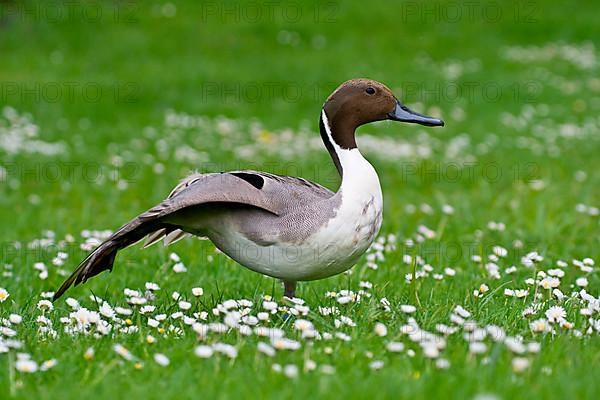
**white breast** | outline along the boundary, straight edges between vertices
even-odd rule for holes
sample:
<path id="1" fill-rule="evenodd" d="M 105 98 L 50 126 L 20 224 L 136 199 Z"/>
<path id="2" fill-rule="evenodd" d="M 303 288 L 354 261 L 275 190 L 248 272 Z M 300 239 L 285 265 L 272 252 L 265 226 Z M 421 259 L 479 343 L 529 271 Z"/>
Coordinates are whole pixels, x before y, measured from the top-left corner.
<path id="1" fill-rule="evenodd" d="M 303 280 L 324 278 L 340 273 L 353 266 L 361 255 L 365 252 L 378 234 L 382 221 L 383 200 L 379 178 L 373 166 L 365 159 L 357 148 L 351 149 L 343 149 L 332 139 L 327 117 L 323 111 L 322 117 L 326 131 L 337 155 L 342 169 L 342 182 L 337 195 L 341 200 L 334 216 L 320 229 L 311 236 L 307 242 L 314 248 L 319 247 L 318 259 L 295 270 L 296 274 L 302 270 Z"/>
<path id="2" fill-rule="evenodd" d="M 378 177 L 371 165 L 354 148 L 348 156 L 353 159 L 354 167 L 349 169 L 336 196 L 341 200 L 333 218 L 301 243 L 290 244 L 284 243 L 276 243 L 266 246 L 258 246 L 243 235 L 233 232 L 224 236 L 229 243 L 226 247 L 237 249 L 230 256 L 245 266 L 260 273 L 286 280 L 298 281 L 320 279 L 338 274 L 353 266 L 374 240 L 381 226 L 382 218 L 382 195 Z M 349 161 L 348 157 L 343 162 Z M 354 171 L 358 174 L 351 175 Z"/>
<path id="3" fill-rule="evenodd" d="M 332 203 L 337 205 L 334 216 L 321 227 L 300 244 L 275 243 L 267 246 L 258 246 L 243 235 L 234 231 L 228 232 L 221 236 L 224 248 L 235 249 L 229 255 L 243 265 L 258 272 L 278 278 L 291 281 L 320 279 L 340 273 L 353 266 L 374 240 L 381 226 L 383 202 L 379 178 L 374 168 L 361 154 L 358 149 L 343 149 L 332 140 L 327 118 L 323 111 L 322 117 L 328 135 L 340 162 L 343 173 L 341 186 Z"/>
<path id="4" fill-rule="evenodd" d="M 363 158 L 358 149 L 342 150 L 338 153 L 343 170 L 343 178 L 341 187 L 336 196 L 341 196 L 341 203 L 334 217 L 320 230 L 310 240 L 319 243 L 324 247 L 328 246 L 333 249 L 328 256 L 321 260 L 322 265 L 320 271 L 315 271 L 319 278 L 339 273 L 351 267 L 371 244 L 379 231 L 382 221 L 383 199 L 379 180 L 375 170 L 369 162 Z"/>

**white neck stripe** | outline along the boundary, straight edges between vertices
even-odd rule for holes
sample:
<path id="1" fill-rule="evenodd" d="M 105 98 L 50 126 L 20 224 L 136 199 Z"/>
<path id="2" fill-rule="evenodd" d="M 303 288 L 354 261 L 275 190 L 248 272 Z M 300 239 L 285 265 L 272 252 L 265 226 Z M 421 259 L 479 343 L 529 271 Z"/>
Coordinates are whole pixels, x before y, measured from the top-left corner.
<path id="1" fill-rule="evenodd" d="M 331 130 L 327 116 L 324 109 L 323 108 L 321 116 L 325 129 L 327 136 L 335 151 L 338 155 L 341 150 L 343 150 L 334 140 L 332 136 Z"/>

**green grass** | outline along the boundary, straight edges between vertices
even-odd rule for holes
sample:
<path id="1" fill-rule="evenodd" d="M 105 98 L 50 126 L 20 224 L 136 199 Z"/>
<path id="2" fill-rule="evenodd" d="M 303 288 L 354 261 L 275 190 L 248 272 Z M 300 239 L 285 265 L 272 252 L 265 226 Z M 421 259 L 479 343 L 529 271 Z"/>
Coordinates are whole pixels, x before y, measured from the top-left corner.
<path id="1" fill-rule="evenodd" d="M 471 22 L 465 5 L 457 23 L 442 14 L 408 14 L 407 5 L 444 9 L 446 3 L 391 3 L 387 1 L 320 3 L 315 23 L 315 3 L 298 3 L 303 17 L 293 23 L 276 7 L 272 21 L 266 13 L 254 24 L 238 3 L 227 2 L 237 13 L 224 18 L 206 13 L 206 4 L 221 7 L 223 3 L 177 2 L 175 17 L 161 15 L 162 3 L 124 5 L 115 23 L 113 3 L 100 2 L 103 15 L 97 23 L 85 19 L 77 7 L 72 21 L 49 22 L 47 17 L 16 12 L 0 13 L 1 97 L 0 135 L 9 129 L 24 133 L 9 120 L 12 109 L 39 128 L 38 140 L 64 144 L 64 152 L 52 155 L 7 151 L 0 140 L 0 236 L 2 257 L 0 283 L 11 295 L 0 307 L 0 321 L 17 312 L 24 322 L 12 326 L 23 348 L 0 354 L 0 398 L 99 398 L 131 396 L 150 398 L 232 397 L 469 398 L 488 394 L 501 398 L 594 398 L 599 387 L 593 370 L 600 353 L 598 334 L 579 311 L 587 304 L 577 297 L 560 302 L 535 284 L 523 299 L 504 296 L 504 288 L 527 288 L 526 279 L 556 267 L 557 259 L 569 262 L 559 287 L 567 296 L 580 290 L 575 279 L 587 276 L 587 292 L 597 297 L 600 286 L 597 265 L 588 274 L 571 263 L 591 256 L 599 264 L 599 216 L 575 210 L 578 204 L 600 208 L 599 150 L 600 96 L 598 39 L 590 35 L 597 23 L 598 5 L 586 0 L 568 13 L 563 5 L 523 2 L 504 5 L 498 22 L 488 21 L 477 7 Z M 447 127 L 434 129 L 384 122 L 359 128 L 358 143 L 379 173 L 386 202 L 381 236 L 397 235 L 396 249 L 387 249 L 373 271 L 364 257 L 349 274 L 300 285 L 298 293 L 310 308 L 309 318 L 319 332 L 345 332 L 352 340 L 302 340 L 282 311 L 263 325 L 283 328 L 287 336 L 301 341 L 299 351 L 279 351 L 272 359 L 256 351 L 257 336 L 211 333 L 206 341 L 234 344 L 239 354 L 234 361 L 220 354 L 206 360 L 195 357 L 196 333 L 177 319 L 162 323 L 182 327 L 184 335 L 160 334 L 137 311 L 131 318 L 139 333 L 115 333 L 99 338 L 65 335 L 59 318 L 71 312 L 63 299 L 47 314 L 59 335 L 53 340 L 38 335 L 40 293 L 54 290 L 86 254 L 79 246 L 83 229 L 112 230 L 162 199 L 191 170 L 250 168 L 301 175 L 335 189 L 339 183 L 325 149 L 318 147 L 317 116 L 328 93 L 346 79 L 365 76 L 385 82 L 414 109 L 443 117 Z M 170 293 L 178 291 L 193 303 L 191 312 L 208 311 L 210 321 L 221 321 L 210 310 L 225 299 L 251 299 L 254 313 L 261 311 L 262 295 L 269 295 L 282 304 L 280 284 L 243 268 L 216 252 L 210 243 L 187 239 L 169 248 L 129 249 L 118 255 L 115 270 L 67 293 L 92 311 L 98 308 L 88 297 L 93 293 L 114 305 L 126 306 L 123 288 L 142 289 L 148 280 L 159 283 L 155 313 L 173 314 L 178 308 Z M 470 354 L 462 329 L 449 337 L 440 357 L 450 361 L 449 369 L 439 369 L 400 329 L 412 316 L 422 328 L 434 333 L 436 324 L 447 323 L 456 304 L 467 308 L 479 327 L 498 325 L 510 335 L 541 344 L 541 352 L 521 355 L 531 362 L 525 371 L 513 372 L 513 355 L 504 344 L 485 339 L 487 350 L 483 355 Z M 560 303 L 575 328 L 542 334 L 531 332 L 529 323 Z M 28 353 L 39 363 L 54 357 L 59 363 L 48 371 L 28 374 L 14 370 L 17 352 Z M 75 241 L 64 249 L 68 256 L 63 267 L 51 264 L 59 248 L 52 243 L 38 251 L 27 246 L 54 231 L 54 244 L 73 234 Z M 361 280 L 374 283 L 369 296 L 343 306 L 325 295 L 327 291 L 360 290 Z M 404 255 L 420 255 L 435 271 L 409 285 L 404 278 L 414 267 L 402 259 Z M 495 244 L 508 249 L 508 256 L 499 260 L 501 279 L 490 279 L 484 265 Z M 358 326 L 335 327 L 333 316 L 321 316 L 318 306 L 336 306 Z M 112 350 L 114 343 L 123 343 L 144 365 L 139 371 Z M 435 237 L 409 248 L 402 243 L 416 238 L 420 224 L 436 232 Z M 520 258 L 530 251 L 538 251 L 545 259 L 533 268 L 523 266 Z M 299 366 L 299 376 L 293 380 L 273 370 L 273 364 Z M 173 274 L 169 254 L 176 251 L 189 271 Z M 407 350 L 397 354 L 386 351 L 387 342 L 404 341 Z M 50 274 L 46 280 L 39 279 L 33 264 L 44 261 Z M 102 88 L 97 102 L 81 91 L 85 85 Z M 533 318 L 522 318 L 523 309 L 535 303 L 542 307 Z M 169 356 L 171 365 L 162 368 L 152 358 L 156 352 Z M 387 338 L 374 335 L 376 321 L 388 326 Z M 432 278 L 447 267 L 456 269 L 456 277 Z M 515 47 L 528 48 L 519 60 L 506 56 Z M 418 306 L 410 317 L 399 310 L 401 303 Z M 82 355 L 90 346 L 96 350 L 94 360 L 86 361 Z M 472 295 L 484 282 L 490 289 L 479 298 Z M 198 301 L 190 293 L 196 285 L 205 289 Z M 316 361 L 316 371 L 303 371 L 307 359 Z M 505 223 L 504 231 L 491 230 L 489 221 Z M 373 360 L 385 361 L 380 371 L 368 368 Z M 184 115 L 199 119 L 191 126 L 183 126 Z M 440 211 L 445 203 L 455 208 L 451 216 Z M 49 90 L 58 85 L 63 91 L 57 100 Z M 71 100 L 65 91 L 71 81 L 76 84 Z M 322 373 L 321 365 L 336 367 L 332 375 Z M 384 297 L 392 304 L 389 313 L 379 303 Z M 184 145 L 194 149 L 191 157 L 182 156 Z M 156 344 L 146 344 L 146 335 L 156 336 Z M 501 88 L 499 97 L 483 88 Z M 472 262 L 472 254 L 483 256 L 483 262 Z M 512 265 L 518 266 L 514 274 L 503 272 Z M 162 173 L 155 172 L 157 162 L 165 166 Z M 127 24 L 123 12 L 134 12 Z M 177 124 L 166 116 L 179 115 Z"/>

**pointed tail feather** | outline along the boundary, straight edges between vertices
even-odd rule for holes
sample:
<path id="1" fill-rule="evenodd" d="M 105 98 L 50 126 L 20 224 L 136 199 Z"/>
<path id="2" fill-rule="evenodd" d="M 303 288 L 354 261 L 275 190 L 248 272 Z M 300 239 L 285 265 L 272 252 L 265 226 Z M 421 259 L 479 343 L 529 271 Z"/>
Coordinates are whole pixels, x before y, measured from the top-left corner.
<path id="1" fill-rule="evenodd" d="M 162 228 L 161 224 L 157 221 L 143 221 L 138 217 L 122 227 L 114 234 L 99 246 L 82 261 L 78 267 L 72 274 L 60 287 L 53 296 L 53 301 L 61 297 L 70 286 L 86 282 L 89 278 L 93 277 L 106 270 L 112 270 L 116 255 L 118 251 L 138 241 L 148 234 Z"/>

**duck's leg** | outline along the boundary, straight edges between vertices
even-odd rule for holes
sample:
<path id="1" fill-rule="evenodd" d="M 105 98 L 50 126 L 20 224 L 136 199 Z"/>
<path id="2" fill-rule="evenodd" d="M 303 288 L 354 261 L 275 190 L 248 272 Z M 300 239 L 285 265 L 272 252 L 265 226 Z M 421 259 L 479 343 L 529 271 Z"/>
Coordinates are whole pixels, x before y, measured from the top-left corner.
<path id="1" fill-rule="evenodd" d="M 283 281 L 284 285 L 284 296 L 290 298 L 290 299 L 294 297 L 295 297 L 296 283 L 298 282 L 294 281 Z"/>

